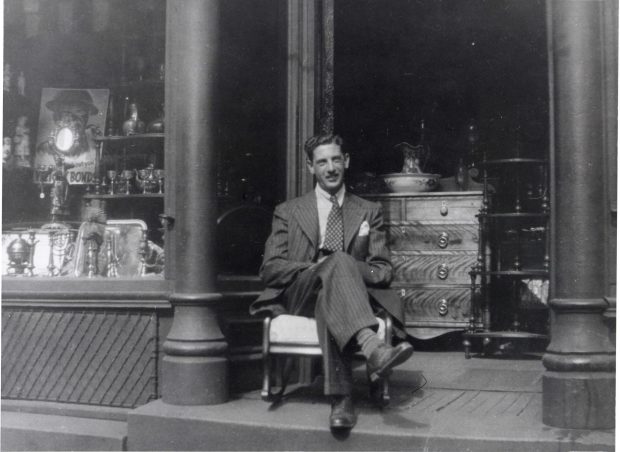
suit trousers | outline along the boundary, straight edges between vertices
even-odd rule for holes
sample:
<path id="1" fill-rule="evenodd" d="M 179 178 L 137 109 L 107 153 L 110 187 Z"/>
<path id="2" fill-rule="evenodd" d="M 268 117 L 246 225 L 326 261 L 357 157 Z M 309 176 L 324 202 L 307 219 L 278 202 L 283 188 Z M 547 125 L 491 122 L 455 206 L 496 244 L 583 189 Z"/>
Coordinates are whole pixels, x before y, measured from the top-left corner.
<path id="1" fill-rule="evenodd" d="M 350 394 L 352 389 L 352 358 L 354 347 L 350 344 L 351 340 L 360 329 L 368 327 L 376 330 L 378 324 L 372 309 L 365 283 L 353 257 L 343 252 L 337 252 L 327 256 L 324 260 L 301 272 L 290 286 L 284 291 L 284 299 L 290 314 L 316 318 L 319 341 L 322 351 L 323 367 L 325 382 L 324 389 L 325 395 L 339 395 Z"/>

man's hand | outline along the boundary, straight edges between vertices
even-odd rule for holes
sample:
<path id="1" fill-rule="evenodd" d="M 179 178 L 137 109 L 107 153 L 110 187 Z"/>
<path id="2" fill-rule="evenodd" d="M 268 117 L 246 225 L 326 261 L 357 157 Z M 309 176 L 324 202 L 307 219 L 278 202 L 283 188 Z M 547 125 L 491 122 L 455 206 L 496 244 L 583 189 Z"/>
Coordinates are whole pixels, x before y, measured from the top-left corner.
<path id="1" fill-rule="evenodd" d="M 318 264 L 322 263 L 327 257 L 330 257 L 327 255 L 323 255 L 325 256 L 319 257 L 317 261 L 311 264 L 308 268 L 309 269 L 311 269 L 315 268 Z"/>

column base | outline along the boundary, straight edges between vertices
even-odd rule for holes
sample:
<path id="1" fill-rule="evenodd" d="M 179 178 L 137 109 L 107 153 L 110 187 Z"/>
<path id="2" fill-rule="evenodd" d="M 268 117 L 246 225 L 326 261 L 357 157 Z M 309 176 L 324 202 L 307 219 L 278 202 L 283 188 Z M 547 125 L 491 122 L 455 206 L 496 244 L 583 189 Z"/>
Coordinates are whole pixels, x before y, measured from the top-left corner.
<path id="1" fill-rule="evenodd" d="M 163 402 L 174 405 L 211 405 L 224 403 L 229 399 L 228 388 L 228 360 L 223 357 L 200 357 L 172 356 L 163 357 L 162 370 L 162 398 Z"/>
<path id="2" fill-rule="evenodd" d="M 547 425 L 560 428 L 581 429 L 613 429 L 615 425 L 615 373 L 609 372 L 546 372 L 543 377 L 543 423 Z"/>

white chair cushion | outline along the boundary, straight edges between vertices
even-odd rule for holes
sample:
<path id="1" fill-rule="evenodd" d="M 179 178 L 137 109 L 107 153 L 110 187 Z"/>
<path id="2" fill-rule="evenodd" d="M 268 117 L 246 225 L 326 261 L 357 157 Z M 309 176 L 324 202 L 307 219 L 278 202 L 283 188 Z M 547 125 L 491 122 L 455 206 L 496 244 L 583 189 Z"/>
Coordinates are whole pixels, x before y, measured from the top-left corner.
<path id="1" fill-rule="evenodd" d="M 286 344 L 310 346 L 318 346 L 319 344 L 317 329 L 315 319 L 306 317 L 283 314 L 272 319 L 269 335 L 269 339 L 272 344 Z M 379 325 L 377 334 L 382 341 L 385 339 L 385 323 L 383 319 L 377 318 Z"/>

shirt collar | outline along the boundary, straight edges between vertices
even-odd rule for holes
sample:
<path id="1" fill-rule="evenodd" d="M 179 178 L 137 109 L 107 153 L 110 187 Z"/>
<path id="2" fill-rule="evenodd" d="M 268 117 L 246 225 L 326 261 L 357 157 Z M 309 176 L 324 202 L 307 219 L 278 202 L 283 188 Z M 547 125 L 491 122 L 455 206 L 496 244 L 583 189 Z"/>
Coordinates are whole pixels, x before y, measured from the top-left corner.
<path id="1" fill-rule="evenodd" d="M 317 183 L 315 189 L 315 191 L 317 198 L 321 198 L 326 200 L 329 201 L 331 195 L 320 187 Z M 342 186 L 336 194 L 339 206 L 342 206 L 345 194 L 345 185 L 343 184 Z"/>

